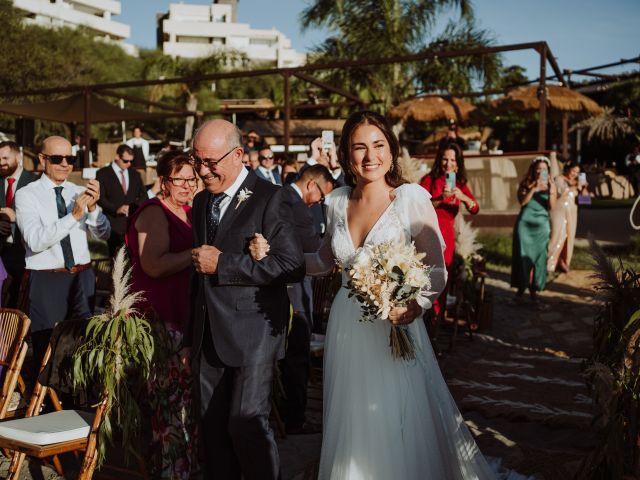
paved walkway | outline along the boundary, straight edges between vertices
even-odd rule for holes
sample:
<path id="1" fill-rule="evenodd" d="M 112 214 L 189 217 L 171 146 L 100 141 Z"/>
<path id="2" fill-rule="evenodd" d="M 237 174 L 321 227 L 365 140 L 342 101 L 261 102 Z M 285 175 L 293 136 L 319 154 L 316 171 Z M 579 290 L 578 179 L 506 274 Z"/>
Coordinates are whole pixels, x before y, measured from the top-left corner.
<path id="1" fill-rule="evenodd" d="M 580 460 L 594 445 L 594 436 L 589 427 L 591 418 L 590 401 L 580 373 L 580 361 L 590 353 L 593 318 L 596 308 L 589 272 L 573 272 L 560 276 L 552 282 L 536 304 L 527 299 L 516 301 L 513 290 L 508 287 L 508 275 L 492 271 L 487 287 L 494 300 L 493 327 L 475 335 L 471 342 L 460 332 L 455 351 L 446 354 L 442 362 L 443 371 L 454 397 L 485 455 L 502 458 L 509 468 L 544 480 L 569 479 Z M 284 479 L 311 479 L 319 456 L 321 434 L 292 436 L 279 440 Z M 321 420 L 321 384 L 311 386 L 309 416 L 315 422 Z M 44 479 L 53 480 L 58 478 L 51 470 L 32 466 L 32 471 L 44 472 Z M 7 461 L 0 456 L 0 479 L 6 475 Z M 106 471 L 95 478 L 124 478 Z M 26 467 L 22 479 L 34 478 Z"/>

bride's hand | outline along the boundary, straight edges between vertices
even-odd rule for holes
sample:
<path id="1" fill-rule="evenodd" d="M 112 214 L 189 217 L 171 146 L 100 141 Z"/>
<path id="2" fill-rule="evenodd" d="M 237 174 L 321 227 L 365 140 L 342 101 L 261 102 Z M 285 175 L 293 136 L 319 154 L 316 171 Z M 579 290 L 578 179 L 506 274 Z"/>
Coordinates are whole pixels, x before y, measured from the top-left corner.
<path id="1" fill-rule="evenodd" d="M 270 249 L 270 247 L 266 239 L 259 233 L 255 233 L 254 237 L 251 241 L 249 245 L 249 250 L 251 255 L 254 260 L 259 261 L 267 256 Z"/>
<path id="2" fill-rule="evenodd" d="M 398 325 L 410 324 L 422 313 L 422 309 L 414 299 L 405 307 L 396 307 L 392 309 L 389 314 L 389 319 L 393 324 Z"/>

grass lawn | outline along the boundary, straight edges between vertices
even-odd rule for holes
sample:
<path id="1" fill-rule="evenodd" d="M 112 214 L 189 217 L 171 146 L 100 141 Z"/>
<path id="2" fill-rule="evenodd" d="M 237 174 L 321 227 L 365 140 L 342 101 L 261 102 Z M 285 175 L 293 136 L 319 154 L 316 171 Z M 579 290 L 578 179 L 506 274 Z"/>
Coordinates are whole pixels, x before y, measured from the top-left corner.
<path id="1" fill-rule="evenodd" d="M 489 266 L 499 271 L 510 272 L 511 265 L 512 245 L 512 237 L 510 234 L 488 233 L 479 233 L 478 240 L 483 246 L 481 253 L 486 259 Z M 631 237 L 630 246 L 618 247 L 607 246 L 603 248 L 607 255 L 614 260 L 614 266 L 618 266 L 617 259 L 621 259 L 625 266 L 634 270 L 640 273 L 640 233 Z M 587 247 L 575 246 L 571 264 L 571 268 L 577 270 L 588 270 L 592 269 L 592 258 Z"/>

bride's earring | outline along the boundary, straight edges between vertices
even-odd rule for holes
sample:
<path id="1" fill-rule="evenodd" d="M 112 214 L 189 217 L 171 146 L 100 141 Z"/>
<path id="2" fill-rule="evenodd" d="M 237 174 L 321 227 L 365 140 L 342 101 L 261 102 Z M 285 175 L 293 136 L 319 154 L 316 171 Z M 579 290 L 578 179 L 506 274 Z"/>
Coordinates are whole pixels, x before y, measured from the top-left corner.
<path id="1" fill-rule="evenodd" d="M 394 163 L 392 159 L 392 161 L 389 169 L 389 173 L 392 173 L 395 169 L 395 161 Z"/>

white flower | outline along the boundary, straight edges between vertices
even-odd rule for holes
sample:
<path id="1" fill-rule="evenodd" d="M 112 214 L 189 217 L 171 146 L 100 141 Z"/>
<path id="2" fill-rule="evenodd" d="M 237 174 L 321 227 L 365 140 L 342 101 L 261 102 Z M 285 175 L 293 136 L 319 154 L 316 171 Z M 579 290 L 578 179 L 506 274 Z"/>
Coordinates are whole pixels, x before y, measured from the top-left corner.
<path id="1" fill-rule="evenodd" d="M 240 204 L 249 199 L 249 198 L 253 193 L 252 191 L 247 189 L 248 188 L 244 188 L 238 192 L 237 197 L 237 203 L 235 207 L 236 210 L 238 208 Z"/>

